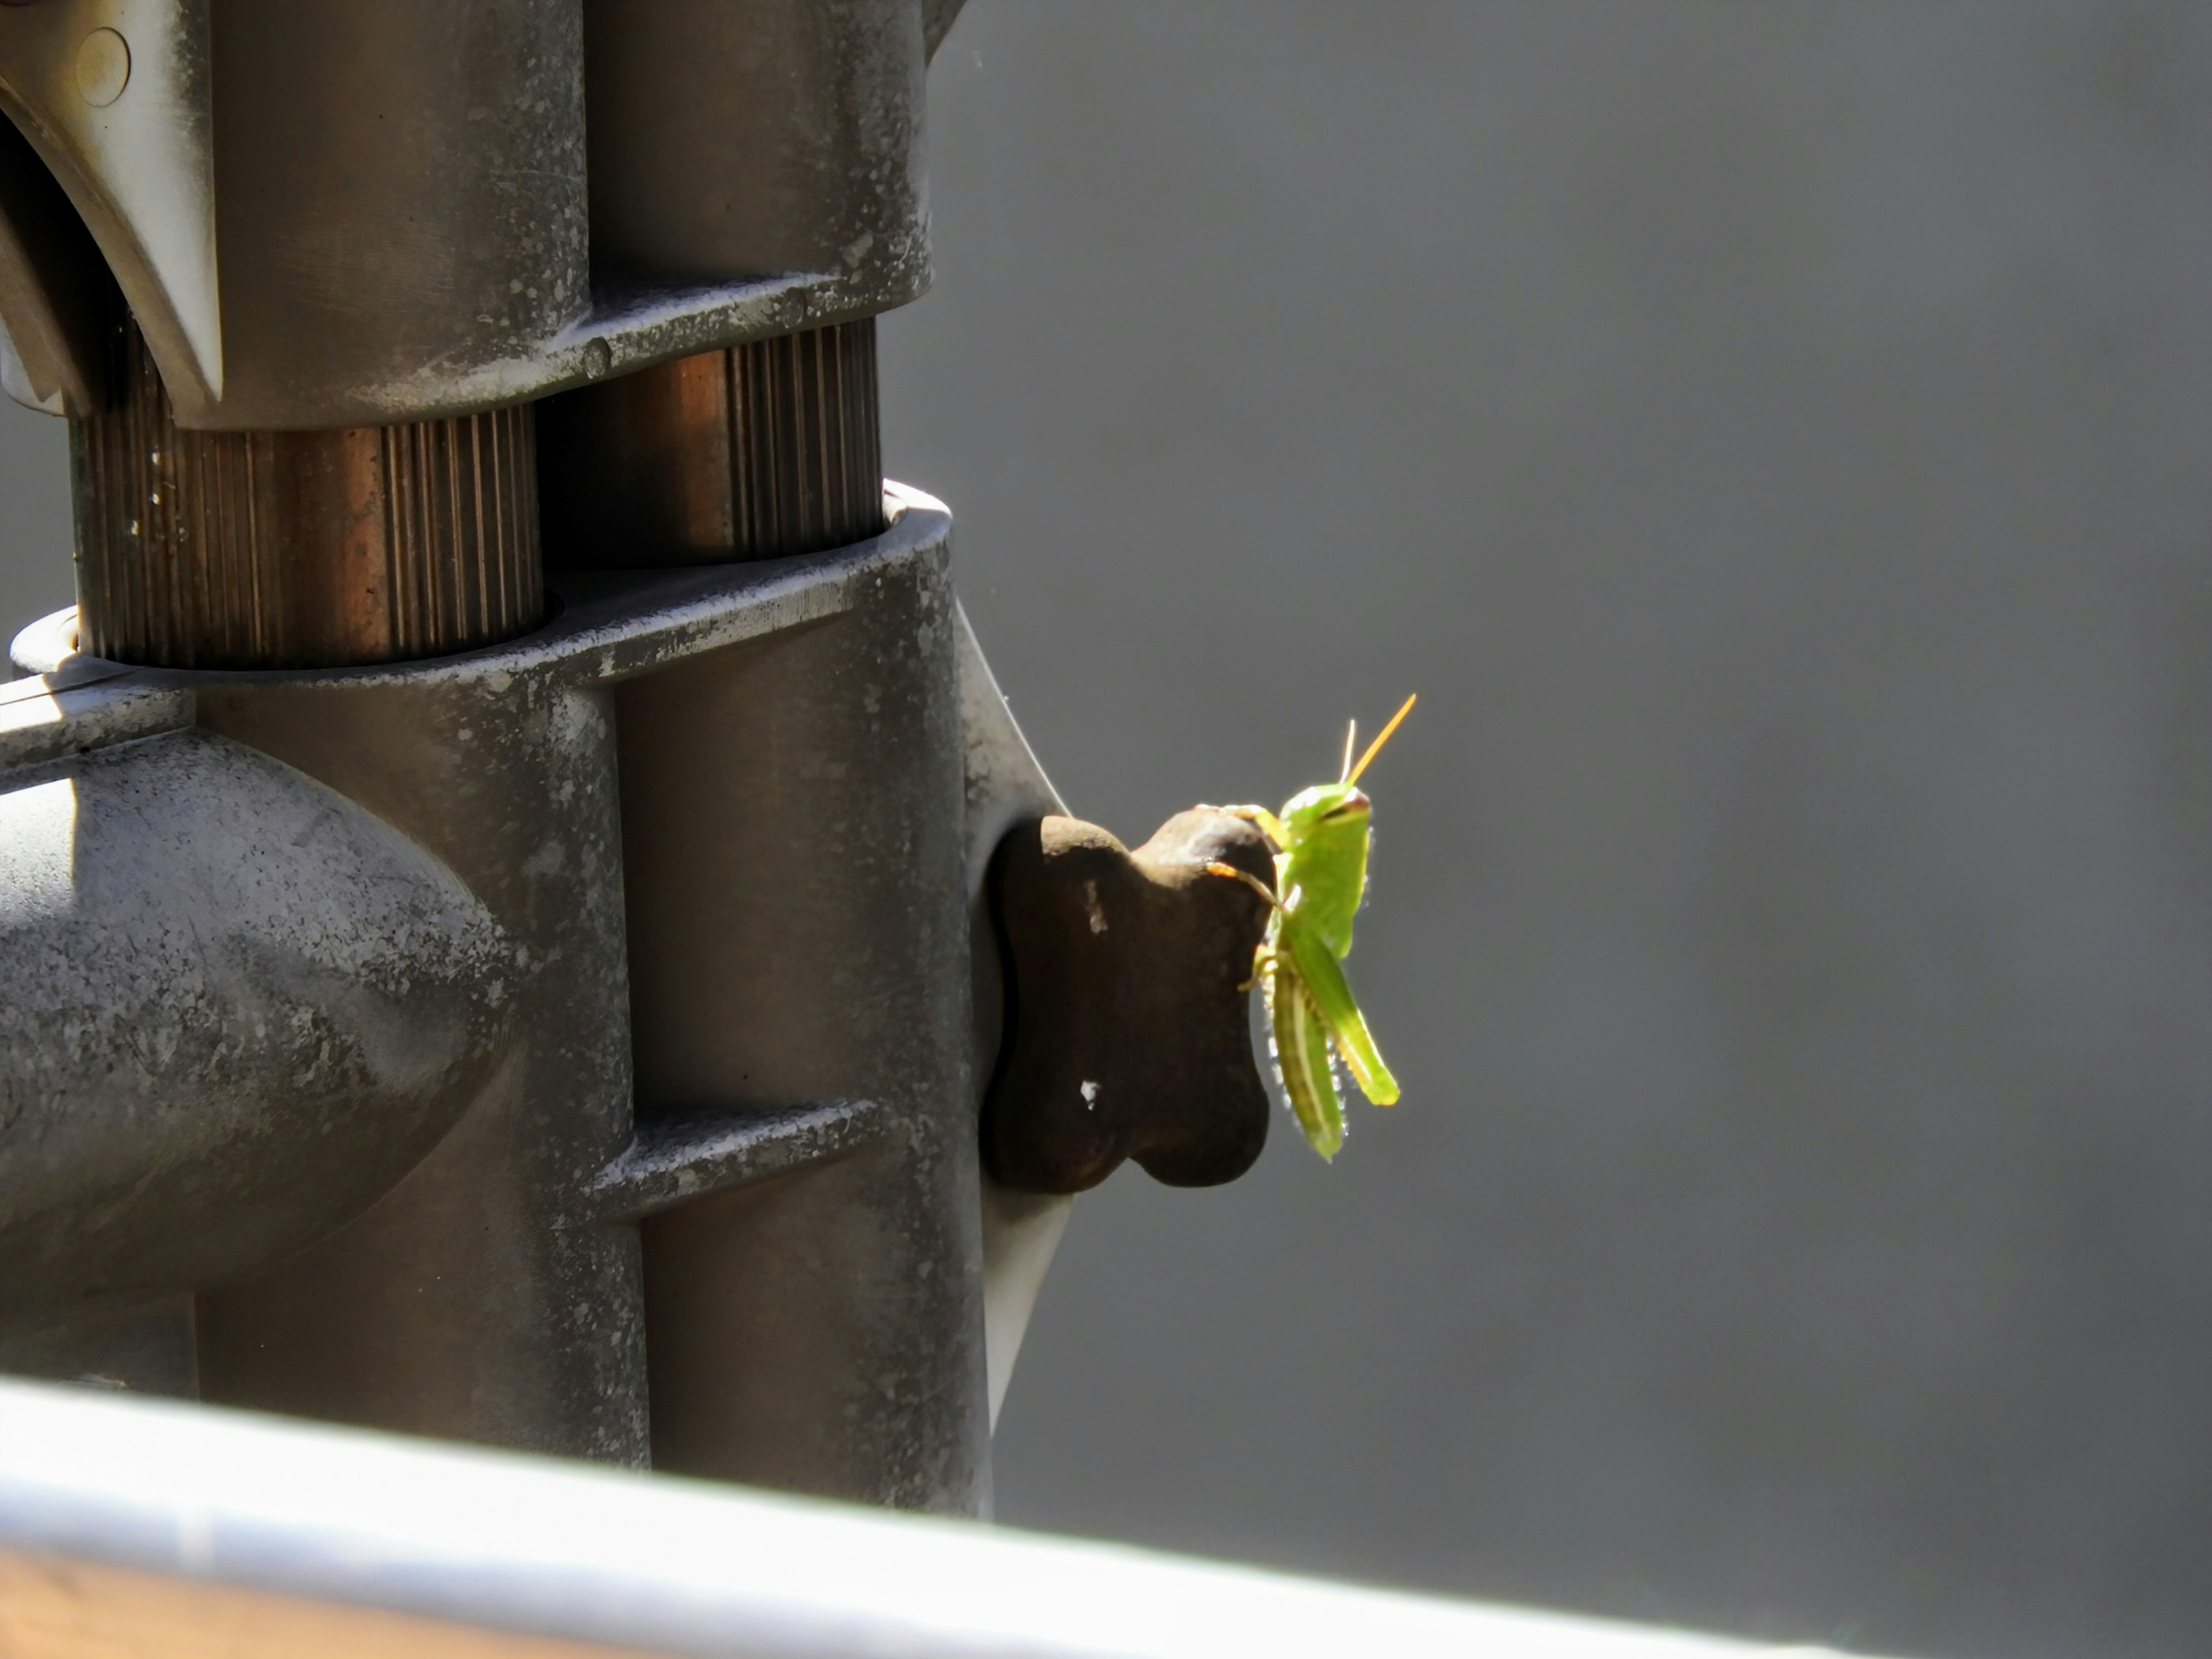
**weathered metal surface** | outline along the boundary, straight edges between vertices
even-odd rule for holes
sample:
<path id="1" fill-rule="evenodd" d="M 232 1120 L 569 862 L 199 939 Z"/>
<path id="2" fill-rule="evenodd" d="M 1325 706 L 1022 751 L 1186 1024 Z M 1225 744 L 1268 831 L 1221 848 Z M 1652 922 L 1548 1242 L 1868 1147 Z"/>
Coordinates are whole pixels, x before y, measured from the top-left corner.
<path id="1" fill-rule="evenodd" d="M 0 771 L 10 771 L 139 738 L 185 728 L 192 723 L 194 702 L 186 688 L 151 684 L 126 666 L 70 656 L 53 673 L 0 684 Z M 74 611 L 59 613 L 66 629 L 56 630 L 52 617 L 33 626 L 33 633 L 64 633 L 59 649 L 65 653 L 74 633 Z"/>
<path id="2" fill-rule="evenodd" d="M 1176 816 L 1133 854 L 1099 827 L 1058 816 L 1016 827 L 1000 846 L 994 869 L 994 915 L 1012 964 L 1007 1037 L 984 1113 L 981 1139 L 993 1178 L 1013 1190 L 1069 1194 L 1097 1184 L 1128 1158 L 1170 1185 L 1212 1185 L 1237 1178 L 1259 1157 L 1267 1129 L 1268 1099 L 1254 1065 L 1247 1012 L 1254 952 L 1266 927 L 1266 903 L 1245 884 L 1207 873 L 1217 860 L 1269 881 L 1272 853 L 1255 825 L 1225 812 L 1203 807 Z"/>
<path id="3" fill-rule="evenodd" d="M 143 324 L 183 428 L 236 431 L 380 426 L 460 416 L 709 349 L 872 315 L 918 296 L 929 279 L 919 159 L 924 28 L 920 0 L 824 5 L 808 0 L 49 0 L 0 9 L 0 105 L 59 183 Z M 54 412 L 88 413 L 89 335 L 69 325 L 83 243 L 39 193 L 0 190 L 0 318 L 15 343 L 15 395 Z M 106 28 L 126 44 L 130 72 L 107 103 L 92 103 L 77 81 L 88 34 Z"/>
<path id="4" fill-rule="evenodd" d="M 78 1659 L 85 1654 L 221 1654 L 228 1659 L 404 1654 L 410 1659 L 583 1659 L 584 1654 L 659 1654 L 708 1659 L 1748 1659 L 1786 1650 L 1708 1636 L 1366 1588 L 1102 1544 L 398 1440 L 86 1391 L 0 1383 L 0 1644 L 13 1659 Z"/>
<path id="5" fill-rule="evenodd" d="M 63 189 L 147 330 L 155 353 L 185 404 L 197 409 L 223 396 L 226 360 L 223 307 L 217 257 L 216 178 L 209 0 L 44 0 L 39 5 L 0 7 L 0 112 L 8 116 Z M 41 326 L 85 305 L 80 259 L 54 260 L 73 240 L 46 210 L 18 224 L 15 240 L 27 255 L 0 284 L 9 307 L 0 313 L 27 366 L 48 356 L 34 386 L 60 413 L 86 412 L 72 405 L 99 377 L 94 331 Z M 123 79 L 87 90 L 87 47 L 123 47 Z"/>
<path id="6" fill-rule="evenodd" d="M 927 282 L 927 220 L 921 162 L 925 36 L 920 0 L 583 0 L 594 270 L 674 283 L 711 283 L 778 271 L 846 272 L 870 267 L 917 290 Z"/>
<path id="7" fill-rule="evenodd" d="M 877 1099 L 890 1114 L 884 1135 L 835 1160 L 648 1219 L 644 1232 L 655 1467 L 915 1507 L 975 1510 L 988 1500 L 988 1425 L 963 836 L 962 742 L 950 573 L 939 557 L 881 567 L 851 612 L 627 680 L 617 689 L 640 1118 L 836 1098 Z"/>
<path id="8" fill-rule="evenodd" d="M 852 544 L 877 534 L 884 521 L 874 320 L 869 319 L 694 356 L 544 400 L 537 408 L 549 564 L 648 568 L 781 556 Z"/>
<path id="9" fill-rule="evenodd" d="M 98 685 L 73 693 L 77 720 L 52 696 L 14 698 L 9 747 L 27 763 L 0 775 L 0 1343 L 78 1318 L 100 1320 L 243 1272 L 309 1243 L 367 1205 L 420 1159 L 486 1087 L 507 1048 L 513 963 L 498 925 L 453 874 L 369 813 L 266 756 L 197 729 L 147 730 L 187 714 L 190 705 Z M 32 732 L 38 714 L 69 732 L 76 751 L 56 757 Z M 138 705 L 98 718 L 102 701 Z"/>
<path id="10" fill-rule="evenodd" d="M 973 647 L 951 595 L 942 509 L 916 497 L 884 529 L 872 317 L 927 284 L 922 73 L 957 0 L 6 0 L 1 5 L 0 379 L 20 400 L 77 418 L 81 609 L 21 642 L 40 687 L 0 701 L 0 748 L 55 774 L 0 790 L 0 815 L 73 802 L 69 902 L 118 904 L 97 823 L 135 813 L 176 868 L 139 872 L 144 922 L 24 937 L 46 992 L 111 1016 L 0 1128 L 0 1246 L 19 1199 L 33 1246 L 0 1269 L 0 1360 L 277 1410 L 969 1512 L 988 1505 L 988 1427 L 1006 1366 L 986 1367 L 985 1221 L 975 1131 L 986 1031 L 968 921 L 977 897 Z M 988 1328 L 1009 1359 L 1066 1207 L 993 1191 L 994 1272 L 1012 1260 Z M 565 612 L 542 629 L 531 395 L 595 387 L 549 411 Z M 126 1039 L 162 1050 L 142 1099 L 72 1098 L 72 1062 L 122 1089 Z M 756 575 L 639 576 L 641 566 L 769 558 L 839 550 Z M 993 802 L 1049 798 L 1033 762 Z M 459 943 L 430 928 L 431 900 L 453 904 Z M 12 849 L 54 861 L 33 823 Z M 211 963 L 244 975 L 210 1002 Z M 52 1166 L 9 1185 L 15 1155 Z"/>
<path id="11" fill-rule="evenodd" d="M 185 427 L 265 429 L 386 423 L 463 410 L 427 408 L 440 384 L 535 350 L 589 310 L 580 21 L 574 6 L 541 0 L 400 0 L 304 6 L 285 0 L 53 0 L 0 11 L 0 100 L 68 191 L 145 329 Z M 123 38 L 131 64 L 126 83 L 106 106 L 90 106 L 77 83 L 77 61 L 89 31 L 105 26 Z"/>
<path id="12" fill-rule="evenodd" d="M 301 6 L 296 0 L 222 0 L 210 7 L 210 70 L 221 100 L 215 131 L 216 208 L 224 344 L 222 383 L 205 403 L 189 397 L 164 359 L 182 425 L 232 429 L 382 425 L 468 411 L 434 406 L 442 384 L 533 352 L 590 309 L 580 24 L 574 0 L 371 0 Z"/>
<path id="13" fill-rule="evenodd" d="M 401 1184 L 343 1231 L 270 1272 L 204 1293 L 199 1306 L 203 1390 L 210 1400 L 578 1455 L 641 1463 L 646 1452 L 635 1231 L 599 1224 L 583 1194 L 629 1137 L 629 1049 L 612 722 L 606 696 L 559 655 L 522 646 L 409 667 L 197 681 L 200 721 L 288 761 L 358 801 L 449 865 L 479 896 L 514 943 L 516 1046 L 492 1089 Z"/>
<path id="14" fill-rule="evenodd" d="M 422 664 L 288 674 L 121 669 L 70 653 L 68 612 L 18 641 L 21 665 L 156 706 L 289 763 L 371 811 L 466 883 L 511 945 L 505 1000 L 514 1030 L 504 1061 L 456 1127 L 397 1186 L 339 1231 L 279 1264 L 201 1289 L 196 1304 L 200 1382 L 207 1398 L 431 1434 L 795 1484 L 911 1504 L 974 1510 L 987 1500 L 985 1390 L 956 611 L 946 578 L 950 521 L 935 502 L 900 491 L 897 519 L 874 541 L 805 559 L 659 573 L 567 573 L 559 617 L 528 640 Z M 653 1308 L 655 1410 L 648 1441 L 645 1320 Z M 633 1133 L 632 1051 L 645 1127 Z"/>
<path id="15" fill-rule="evenodd" d="M 532 410 L 519 406 L 411 425 L 299 432 L 212 433 L 180 430 L 139 329 L 118 306 L 107 330 L 105 395 L 98 412 L 71 423 L 81 643 L 88 653 L 122 662 L 182 667 L 324 667 L 429 657 L 512 637 L 536 626 L 544 610 Z"/>

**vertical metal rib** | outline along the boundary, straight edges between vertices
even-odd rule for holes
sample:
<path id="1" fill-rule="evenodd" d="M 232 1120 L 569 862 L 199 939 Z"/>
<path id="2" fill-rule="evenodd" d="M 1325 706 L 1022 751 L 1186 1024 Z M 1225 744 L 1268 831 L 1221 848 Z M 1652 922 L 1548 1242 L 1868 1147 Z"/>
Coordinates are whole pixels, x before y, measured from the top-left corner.
<path id="1" fill-rule="evenodd" d="M 641 567 L 752 560 L 813 551 L 866 539 L 882 530 L 880 432 L 874 320 L 868 319 L 686 357 L 538 404 L 547 564 L 568 568 Z"/>
<path id="2" fill-rule="evenodd" d="M 443 654 L 513 636 L 536 626 L 542 614 L 532 417 L 527 406 L 411 425 L 314 432 L 202 433 L 177 429 L 164 388 L 136 326 L 125 316 L 114 326 L 108 367 L 112 394 L 106 411 L 72 424 L 81 648 L 112 659 L 170 667 L 331 667 Z"/>

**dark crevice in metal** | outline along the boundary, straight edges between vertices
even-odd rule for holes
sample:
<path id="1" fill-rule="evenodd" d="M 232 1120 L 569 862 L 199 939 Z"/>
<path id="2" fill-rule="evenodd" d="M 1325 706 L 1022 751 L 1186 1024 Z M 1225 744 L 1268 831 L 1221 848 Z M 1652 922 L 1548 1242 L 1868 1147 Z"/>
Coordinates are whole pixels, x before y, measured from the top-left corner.
<path id="1" fill-rule="evenodd" d="M 138 328 L 118 303 L 107 343 L 106 407 L 72 425 L 80 649 L 112 659 L 149 665 L 204 668 L 337 667 L 440 655 L 513 637 L 534 628 L 542 617 L 532 417 L 526 405 L 408 425 L 298 432 L 200 432 L 178 428 L 164 386 Z"/>
<path id="2" fill-rule="evenodd" d="M 685 357 L 538 404 L 546 563 L 556 568 L 640 568 L 756 560 L 815 551 L 866 540 L 883 529 L 881 449 L 874 320 L 868 319 Z"/>

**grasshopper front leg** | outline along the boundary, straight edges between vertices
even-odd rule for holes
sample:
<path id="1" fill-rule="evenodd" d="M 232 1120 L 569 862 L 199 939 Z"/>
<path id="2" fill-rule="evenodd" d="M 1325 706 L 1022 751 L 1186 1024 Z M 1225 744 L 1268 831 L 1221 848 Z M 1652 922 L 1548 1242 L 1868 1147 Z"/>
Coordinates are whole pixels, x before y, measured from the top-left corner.
<path id="1" fill-rule="evenodd" d="M 1202 805 L 1196 810 L 1218 811 L 1256 823 L 1279 853 L 1289 846 L 1288 831 L 1279 817 L 1265 807 L 1253 805 L 1218 807 Z"/>

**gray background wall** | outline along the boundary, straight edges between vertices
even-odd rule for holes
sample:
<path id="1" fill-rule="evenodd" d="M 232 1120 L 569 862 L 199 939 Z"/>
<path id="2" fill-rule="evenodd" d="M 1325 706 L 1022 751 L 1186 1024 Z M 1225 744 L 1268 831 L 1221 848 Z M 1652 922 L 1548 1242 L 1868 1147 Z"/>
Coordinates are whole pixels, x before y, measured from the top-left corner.
<path id="1" fill-rule="evenodd" d="M 932 73 L 938 290 L 885 325 L 890 468 L 955 505 L 969 606 L 1020 718 L 1072 805 L 1133 840 L 1194 799 L 1275 799 L 1332 770 L 1346 716 L 1373 724 L 1417 687 L 1422 705 L 1378 769 L 1376 894 L 1350 967 L 1407 1091 L 1324 1170 L 1282 1121 L 1258 1170 L 1229 1190 L 1172 1193 L 1128 1170 L 1079 1205 L 1000 1427 L 1000 1509 L 1006 1519 L 1507 1597 L 1941 1656 L 2212 1653 L 2212 11 L 2186 3 L 973 0 Z"/>
<path id="2" fill-rule="evenodd" d="M 1194 799 L 1275 799 L 1330 770 L 1346 715 L 1373 722 L 1415 687 L 1422 707 L 1378 771 L 1377 890 L 1351 967 L 1407 1093 L 1324 1170 L 1282 1124 L 1255 1175 L 1222 1192 L 1172 1193 L 1127 1171 L 1080 1203 L 1000 1427 L 1004 1519 L 1538 1602 L 1936 1656 L 2177 1656 L 2212 1651 L 2212 15 L 2190 3 L 1717 0 L 974 0 L 933 73 L 939 291 L 884 325 L 890 471 L 953 501 L 969 608 L 1030 734 L 1073 805 L 1133 840 Z M 0 586 L 14 622 L 67 600 L 65 485 L 58 424 L 0 405 Z"/>

